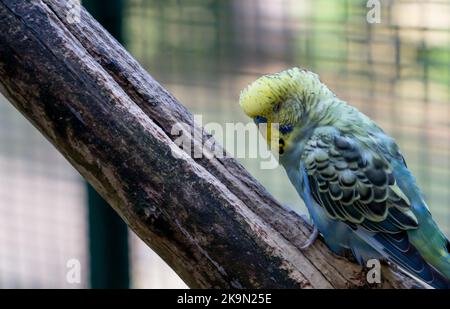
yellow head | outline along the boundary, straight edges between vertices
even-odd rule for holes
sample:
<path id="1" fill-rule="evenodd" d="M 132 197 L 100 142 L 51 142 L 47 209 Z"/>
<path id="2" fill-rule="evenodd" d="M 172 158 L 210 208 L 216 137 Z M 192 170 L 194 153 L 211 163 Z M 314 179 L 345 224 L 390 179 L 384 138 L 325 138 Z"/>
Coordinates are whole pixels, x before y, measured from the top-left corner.
<path id="1" fill-rule="evenodd" d="M 297 68 L 293 68 L 277 73 L 263 76 L 259 78 L 242 91 L 240 97 L 240 105 L 244 112 L 255 121 L 256 124 L 267 123 L 267 132 L 264 132 L 267 138 L 268 143 L 273 145 L 273 136 L 279 135 L 279 153 L 282 154 L 287 145 L 290 136 L 301 120 L 303 115 L 307 112 L 310 104 L 318 98 L 333 95 L 331 91 L 323 84 L 319 81 L 319 76 L 315 73 Z M 273 125 L 278 126 L 278 132 L 271 132 L 270 129 Z"/>

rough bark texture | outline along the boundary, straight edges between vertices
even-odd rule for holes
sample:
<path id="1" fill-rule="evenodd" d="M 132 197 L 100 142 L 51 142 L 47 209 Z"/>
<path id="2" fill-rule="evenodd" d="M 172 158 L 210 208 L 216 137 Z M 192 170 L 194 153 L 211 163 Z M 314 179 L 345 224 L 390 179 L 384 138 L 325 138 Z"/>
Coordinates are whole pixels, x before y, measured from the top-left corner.
<path id="1" fill-rule="evenodd" d="M 190 287 L 253 288 L 289 288 L 410 287 L 413 282 L 384 268 L 382 284 L 369 286 L 360 267 L 344 259 L 334 256 L 320 240 L 304 253 L 298 249 L 310 233 L 309 229 L 297 214 L 284 208 L 232 158 L 193 159 L 172 141 L 178 137 L 170 134 L 172 126 L 177 123 L 185 123 L 200 133 L 198 143 L 210 138 L 194 124 L 192 115 L 169 93 L 158 83 L 83 9 L 80 23 L 68 23 L 67 0 L 0 0 L 0 82 L 2 91 L 16 108 L 30 120 L 101 194 L 120 215 L 135 233 L 163 258 Z"/>

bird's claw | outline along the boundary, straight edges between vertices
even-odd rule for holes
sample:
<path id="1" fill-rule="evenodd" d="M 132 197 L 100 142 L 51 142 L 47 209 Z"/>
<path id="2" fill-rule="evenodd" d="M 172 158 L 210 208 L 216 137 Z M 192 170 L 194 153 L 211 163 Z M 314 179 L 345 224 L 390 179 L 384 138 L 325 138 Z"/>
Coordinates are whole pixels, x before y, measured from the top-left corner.
<path id="1" fill-rule="evenodd" d="M 386 261 L 389 266 L 394 272 L 398 272 L 401 271 L 398 266 L 398 265 L 388 260 Z"/>
<path id="2" fill-rule="evenodd" d="M 307 241 L 300 247 L 300 250 L 305 250 L 311 246 L 315 241 L 318 237 L 319 233 L 319 231 L 315 225 L 313 225 L 313 230 Z"/>

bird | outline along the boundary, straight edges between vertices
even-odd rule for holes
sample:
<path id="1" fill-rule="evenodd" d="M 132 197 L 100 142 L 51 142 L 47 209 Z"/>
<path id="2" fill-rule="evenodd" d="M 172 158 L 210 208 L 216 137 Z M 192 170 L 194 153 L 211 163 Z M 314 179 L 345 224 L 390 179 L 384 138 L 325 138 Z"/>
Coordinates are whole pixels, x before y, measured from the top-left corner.
<path id="1" fill-rule="evenodd" d="M 431 288 L 450 288 L 450 242 L 434 220 L 422 194 L 396 142 L 366 115 L 339 98 L 322 82 L 317 74 L 305 69 L 295 67 L 281 72 L 261 76 L 240 92 L 239 104 L 245 114 L 252 119 L 266 138 L 270 148 L 277 155 L 279 163 L 283 166 L 289 179 L 304 202 L 314 229 L 302 249 L 310 247 L 320 234 L 331 251 L 338 255 L 347 256 L 349 252 L 361 266 L 373 258 L 388 262 Z"/>

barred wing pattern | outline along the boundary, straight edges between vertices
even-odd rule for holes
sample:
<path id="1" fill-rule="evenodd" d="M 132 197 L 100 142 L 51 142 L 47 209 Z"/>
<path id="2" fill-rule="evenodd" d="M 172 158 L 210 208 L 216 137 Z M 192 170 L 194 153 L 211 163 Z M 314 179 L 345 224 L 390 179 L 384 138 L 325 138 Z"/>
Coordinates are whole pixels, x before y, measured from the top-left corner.
<path id="1" fill-rule="evenodd" d="M 392 234 L 398 233 L 405 230 L 418 228 L 418 221 L 410 209 L 410 202 L 397 185 L 390 164 L 386 159 L 375 152 L 362 147 L 353 139 L 341 135 L 315 134 L 310 139 L 306 145 L 302 157 L 307 173 L 312 195 L 316 202 L 323 207 L 331 218 L 344 221 L 354 229 L 360 226 L 372 232 L 382 232 Z"/>

